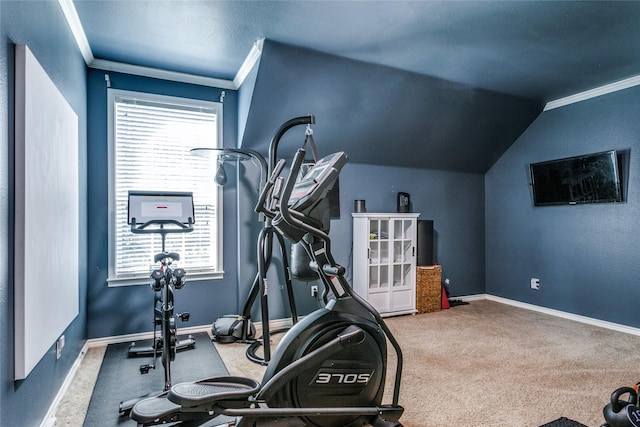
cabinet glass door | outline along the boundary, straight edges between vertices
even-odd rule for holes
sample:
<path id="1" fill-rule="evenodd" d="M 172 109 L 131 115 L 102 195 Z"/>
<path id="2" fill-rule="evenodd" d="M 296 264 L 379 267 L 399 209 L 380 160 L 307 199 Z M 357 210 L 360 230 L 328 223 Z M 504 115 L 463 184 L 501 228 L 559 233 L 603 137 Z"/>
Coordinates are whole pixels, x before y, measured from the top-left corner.
<path id="1" fill-rule="evenodd" d="M 369 287 L 370 291 L 379 290 L 386 290 L 389 286 L 389 243 L 389 220 L 385 219 L 372 219 L 369 223 Z"/>
<path id="2" fill-rule="evenodd" d="M 392 284 L 394 288 L 401 287 L 412 286 L 412 264 L 415 253 L 415 249 L 413 243 L 413 221 L 409 219 L 397 219 L 393 221 L 393 280 Z"/>

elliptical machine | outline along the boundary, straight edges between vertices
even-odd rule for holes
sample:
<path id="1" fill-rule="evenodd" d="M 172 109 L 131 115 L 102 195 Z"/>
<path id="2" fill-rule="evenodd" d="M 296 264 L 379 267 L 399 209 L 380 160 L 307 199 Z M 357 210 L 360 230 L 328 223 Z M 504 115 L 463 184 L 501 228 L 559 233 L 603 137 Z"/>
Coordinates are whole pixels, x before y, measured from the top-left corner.
<path id="1" fill-rule="evenodd" d="M 353 427 L 371 424 L 375 427 L 402 427 L 398 421 L 404 410 L 398 403 L 403 360 L 399 344 L 376 310 L 353 291 L 344 277 L 345 269 L 334 261 L 331 251 L 327 194 L 348 158 L 342 151 L 321 159 L 296 183 L 296 178 L 303 162 L 305 150 L 301 148 L 296 154 L 286 181 L 280 175 L 284 166 L 284 159 L 277 164 L 262 193 L 256 209 L 271 218 L 274 226 L 293 243 L 302 242 L 312 260 L 310 264 L 318 274 L 324 286 L 333 296 L 326 305 L 305 317 L 289 330 L 277 347 L 263 377 L 262 384 L 248 378 L 225 376 L 174 385 L 170 391 L 157 397 L 140 401 L 131 411 L 131 418 L 145 426 L 172 422 L 199 425 L 221 415 L 236 417 L 235 427 L 279 426 L 284 427 L 319 426 L 324 427 Z M 393 347 L 396 357 L 393 399 L 391 404 L 382 404 L 387 364 L 387 341 Z"/>
<path id="2" fill-rule="evenodd" d="M 191 335 L 181 340 L 177 340 L 177 318 L 186 323 L 191 315 L 187 312 L 174 314 L 174 291 L 181 289 L 186 285 L 186 271 L 182 268 L 173 268 L 172 263 L 180 259 L 179 253 L 165 251 L 166 234 L 192 232 L 195 219 L 192 193 L 181 193 L 128 191 L 128 215 L 131 232 L 135 234 L 144 234 L 155 233 L 161 235 L 161 252 L 154 255 L 154 263 L 160 263 L 160 267 L 152 270 L 150 287 L 154 291 L 153 308 L 153 337 L 151 346 L 140 347 L 134 342 L 129 345 L 128 357 L 152 356 L 152 363 L 140 365 L 140 373 L 145 374 L 156 367 L 156 361 L 159 353 L 164 370 L 164 383 L 163 392 L 171 388 L 171 363 L 174 359 L 177 351 L 195 348 L 196 341 Z M 140 397 L 119 403 L 119 411 L 126 416 Z M 160 327 L 160 336 L 157 335 Z"/>

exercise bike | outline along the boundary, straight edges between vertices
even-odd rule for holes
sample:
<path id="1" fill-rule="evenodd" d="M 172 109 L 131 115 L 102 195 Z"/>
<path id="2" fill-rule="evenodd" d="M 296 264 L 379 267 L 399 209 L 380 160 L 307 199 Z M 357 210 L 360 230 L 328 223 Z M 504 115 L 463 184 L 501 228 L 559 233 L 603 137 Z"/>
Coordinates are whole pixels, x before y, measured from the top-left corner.
<path id="1" fill-rule="evenodd" d="M 128 196 L 129 202 L 129 223 L 133 234 L 145 234 L 156 233 L 161 235 L 161 252 L 154 255 L 154 263 L 159 263 L 159 268 L 153 269 L 150 275 L 151 280 L 150 287 L 154 291 L 153 308 L 153 337 L 151 346 L 138 347 L 135 342 L 130 344 L 128 350 L 128 357 L 152 356 L 151 363 L 140 365 L 139 369 L 141 374 L 146 374 L 152 369 L 156 369 L 156 361 L 159 354 L 164 370 L 164 386 L 162 392 L 169 390 L 171 386 L 171 363 L 174 359 L 177 351 L 195 348 L 196 341 L 191 335 L 181 340 L 177 340 L 177 318 L 186 323 L 191 315 L 187 312 L 174 314 L 174 291 L 181 289 L 186 285 L 186 271 L 182 268 L 173 268 L 173 263 L 181 258 L 178 253 L 165 251 L 166 234 L 193 232 L 194 214 L 192 193 L 142 192 L 130 191 Z M 119 408 L 120 413 L 127 415 L 136 402 L 143 398 L 137 398 L 121 402 Z"/>
<path id="2" fill-rule="evenodd" d="M 202 424 L 220 415 L 235 417 L 234 427 L 282 426 L 287 427 L 317 426 L 326 427 L 352 427 L 370 424 L 376 427 L 401 427 L 399 421 L 404 409 L 398 404 L 403 360 L 400 346 L 379 314 L 371 305 L 355 293 L 344 277 L 345 269 L 334 261 L 331 251 L 327 194 L 348 158 L 341 151 L 319 160 L 300 180 L 296 179 L 304 159 L 305 149 L 298 149 L 286 180 L 280 175 L 284 167 L 284 159 L 278 163 L 261 194 L 256 209 L 271 218 L 275 228 L 293 243 L 303 242 L 311 259 L 310 266 L 316 271 L 332 297 L 325 306 L 306 316 L 290 329 L 278 345 L 260 383 L 244 377 L 226 376 L 173 385 L 171 390 L 159 396 L 139 401 L 131 411 L 131 418 L 144 426 L 168 423 Z M 382 404 L 387 364 L 387 341 L 397 354 L 392 404 Z"/>

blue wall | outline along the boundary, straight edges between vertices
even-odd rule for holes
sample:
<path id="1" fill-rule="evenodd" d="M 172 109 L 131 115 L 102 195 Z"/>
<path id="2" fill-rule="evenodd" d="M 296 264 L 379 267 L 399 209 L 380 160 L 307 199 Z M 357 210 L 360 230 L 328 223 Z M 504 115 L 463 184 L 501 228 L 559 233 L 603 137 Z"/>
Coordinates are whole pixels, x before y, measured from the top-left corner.
<path id="1" fill-rule="evenodd" d="M 0 176 L 0 190 L 2 194 L 0 206 L 0 250 L 2 267 L 0 275 L 0 402 L 0 424 L 4 426 L 34 426 L 40 423 L 84 344 L 86 323 L 86 260 L 87 246 L 86 217 L 86 66 L 69 29 L 58 2 L 1 1 L 0 6 L 1 51 L 0 58 L 0 133 L 2 141 L 0 145 L 0 160 L 3 172 Z M 14 360 L 13 257 L 13 187 L 14 105 L 15 63 L 14 44 L 26 44 L 51 78 L 78 116 L 79 131 L 78 140 L 79 144 L 80 244 L 79 280 L 80 286 L 80 313 L 65 332 L 66 344 L 60 359 L 56 360 L 54 345 L 24 381 L 13 381 Z"/>
<path id="2" fill-rule="evenodd" d="M 420 213 L 419 219 L 434 220 L 434 259 L 442 267 L 443 280 L 448 277 L 450 281 L 449 289 L 452 296 L 458 296 L 484 293 L 485 288 L 484 273 L 484 178 L 482 174 L 477 174 L 347 163 L 340 176 L 341 219 L 332 221 L 331 233 L 336 260 L 346 266 L 348 261 L 351 273 L 352 215 L 355 199 L 365 199 L 367 212 L 395 212 L 397 192 L 407 192 L 411 195 L 412 211 Z"/>
<path id="3" fill-rule="evenodd" d="M 638 247 L 640 202 L 639 198 L 640 184 L 638 150 L 640 146 L 640 86 L 544 112 L 486 174 L 486 225 L 487 293 L 520 301 L 635 327 L 640 327 L 637 302 L 640 297 Z M 529 163 L 609 150 L 629 150 L 629 165 L 625 178 L 629 182 L 625 203 L 569 206 L 533 207 L 528 172 Z M 540 278 L 541 290 L 530 290 L 531 277 Z"/>
<path id="4" fill-rule="evenodd" d="M 351 213 L 354 199 L 366 199 L 370 210 L 395 212 L 397 191 L 411 192 L 414 202 L 414 211 L 422 213 L 422 218 L 435 220 L 437 262 L 443 265 L 445 277 L 450 279 L 450 291 L 454 296 L 484 293 L 484 186 L 483 173 L 500 154 L 534 119 L 541 109 L 539 102 L 478 90 L 442 80 L 281 44 L 266 40 L 260 62 L 240 90 L 241 117 L 247 116 L 246 126 L 240 134 L 243 148 L 257 149 L 265 153 L 276 129 L 286 120 L 308 114 L 315 115 L 314 135 L 320 156 L 339 150 L 345 151 L 352 159 L 343 171 L 340 180 L 342 207 L 341 219 L 332 221 L 333 250 L 337 261 L 348 267 L 351 254 Z M 256 198 L 249 185 L 239 190 L 239 232 L 247 231 L 252 238 L 239 238 L 239 300 L 244 299 L 255 274 L 255 238 L 259 230 L 253 210 Z M 281 266 L 276 257 L 269 279 L 270 318 L 286 317 L 290 314 L 281 301 L 285 301 Z M 304 140 L 304 126 L 289 130 L 280 142 L 278 155 L 289 159 Z M 316 307 L 307 285 L 295 283 L 298 311 L 303 314 Z M 457 143 L 472 138 L 482 157 L 460 149 Z M 493 150 L 482 150 L 481 140 L 490 140 Z M 435 170 L 453 168 L 476 173 L 455 173 Z M 414 168 L 391 167 L 395 163 L 420 165 Z"/>
<path id="5" fill-rule="evenodd" d="M 151 331 L 153 315 L 152 309 L 153 294 L 147 285 L 107 287 L 108 261 L 108 156 L 107 133 L 107 89 L 105 81 L 105 71 L 91 70 L 88 76 L 88 121 L 89 125 L 88 142 L 88 189 L 90 196 L 88 202 L 89 264 L 87 313 L 88 317 L 87 338 L 111 336 Z M 236 259 L 237 255 L 235 178 L 229 173 L 229 181 L 224 188 L 223 210 L 224 219 L 224 279 L 209 281 L 189 281 L 186 287 L 176 293 L 176 308 L 180 311 L 188 311 L 191 315 L 190 322 L 179 326 L 198 326 L 212 323 L 218 315 L 236 312 L 237 295 Z M 131 90 L 173 96 L 179 96 L 219 102 L 221 89 L 109 72 L 112 89 Z M 223 144 L 227 147 L 235 147 L 237 139 L 237 91 L 225 90 L 223 113 Z"/>
<path id="6" fill-rule="evenodd" d="M 275 42 L 266 39 L 253 87 L 252 98 L 247 120 L 242 137 L 242 147 L 265 150 L 276 128 L 290 118 L 310 114 L 316 117 L 315 134 L 328 151 L 347 151 L 354 163 L 486 173 L 493 164 L 543 110 L 544 102 L 479 89 L 454 82 Z M 297 142 L 283 143 L 281 153 L 294 152 L 289 147 L 296 147 Z M 301 132 L 290 132 L 287 136 L 300 135 Z"/>
<path id="7" fill-rule="evenodd" d="M 331 221 L 332 251 L 337 262 L 347 268 L 347 276 L 351 279 L 352 221 L 351 213 L 356 199 L 365 199 L 368 212 L 395 212 L 397 192 L 401 191 L 410 193 L 414 212 L 420 212 L 420 219 L 433 220 L 435 240 L 434 257 L 443 268 L 443 278 L 449 278 L 451 296 L 481 294 L 485 292 L 484 175 L 477 174 L 347 163 L 340 174 L 340 218 Z M 239 257 L 241 295 L 246 295 L 255 271 L 255 237 L 240 239 L 241 251 Z M 279 270 L 281 266 L 277 260 L 268 277 L 270 285 L 270 318 L 288 317 L 289 311 L 284 307 L 285 295 L 282 286 L 283 280 Z M 256 236 L 259 230 L 253 217 L 249 213 L 255 203 L 255 195 L 248 191 L 239 191 L 240 215 L 243 219 L 239 227 L 250 231 L 250 236 Z M 305 314 L 317 307 L 316 302 L 310 297 L 309 284 L 294 281 L 298 314 Z M 322 140 L 317 138 L 319 156 L 330 154 L 321 150 Z"/>

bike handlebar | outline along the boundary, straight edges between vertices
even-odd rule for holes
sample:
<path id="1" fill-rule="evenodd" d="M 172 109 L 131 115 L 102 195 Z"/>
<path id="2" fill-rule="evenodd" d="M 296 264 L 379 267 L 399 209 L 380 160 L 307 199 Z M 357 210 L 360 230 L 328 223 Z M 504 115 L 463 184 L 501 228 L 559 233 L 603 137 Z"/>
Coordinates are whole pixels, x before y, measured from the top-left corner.
<path id="1" fill-rule="evenodd" d="M 194 230 L 192 217 L 191 219 L 190 217 L 187 225 L 179 221 L 168 219 L 162 220 L 154 219 L 141 224 L 136 223 L 136 218 L 131 218 L 131 232 L 135 234 L 142 234 L 159 233 L 163 234 L 192 232 Z M 166 225 L 172 225 L 180 227 L 167 229 L 163 227 Z M 159 225 L 161 228 L 148 229 L 146 228 L 153 225 Z"/>

